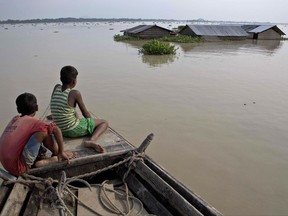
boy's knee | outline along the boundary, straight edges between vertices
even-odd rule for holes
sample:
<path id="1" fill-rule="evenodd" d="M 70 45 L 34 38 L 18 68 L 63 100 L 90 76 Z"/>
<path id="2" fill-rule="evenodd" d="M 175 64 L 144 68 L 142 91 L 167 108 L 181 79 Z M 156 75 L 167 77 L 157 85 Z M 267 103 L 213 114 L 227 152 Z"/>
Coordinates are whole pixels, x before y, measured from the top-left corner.
<path id="1" fill-rule="evenodd" d="M 104 127 L 109 127 L 109 125 L 108 121 L 104 120 L 103 120 L 102 124 L 106 126 Z"/>

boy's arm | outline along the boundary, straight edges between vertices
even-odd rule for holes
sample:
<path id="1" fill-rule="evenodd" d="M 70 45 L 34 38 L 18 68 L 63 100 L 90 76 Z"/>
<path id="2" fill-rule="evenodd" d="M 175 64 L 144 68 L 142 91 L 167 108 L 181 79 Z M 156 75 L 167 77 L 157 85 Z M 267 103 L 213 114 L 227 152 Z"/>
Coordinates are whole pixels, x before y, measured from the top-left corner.
<path id="1" fill-rule="evenodd" d="M 53 130 L 53 133 L 55 138 L 58 145 L 58 153 L 57 158 L 58 156 L 58 161 L 65 160 L 67 160 L 69 164 L 69 159 L 65 152 L 64 151 L 64 145 L 63 140 L 62 133 L 59 127 L 55 126 Z"/>
<path id="2" fill-rule="evenodd" d="M 82 114 L 85 118 L 91 118 L 91 115 L 87 109 L 82 98 L 82 97 L 81 93 L 77 90 L 71 90 L 69 94 L 68 102 L 70 106 L 75 107 L 77 103 Z"/>

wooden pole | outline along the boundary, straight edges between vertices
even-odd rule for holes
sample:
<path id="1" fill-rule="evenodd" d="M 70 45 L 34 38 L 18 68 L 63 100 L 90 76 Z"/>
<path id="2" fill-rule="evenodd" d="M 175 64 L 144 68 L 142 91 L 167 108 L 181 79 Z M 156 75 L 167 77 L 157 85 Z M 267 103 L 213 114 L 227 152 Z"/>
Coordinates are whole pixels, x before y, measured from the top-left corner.
<path id="1" fill-rule="evenodd" d="M 136 151 L 139 153 L 143 153 L 151 142 L 154 137 L 154 134 L 152 133 L 150 134 L 149 134 L 139 147 L 138 147 Z"/>

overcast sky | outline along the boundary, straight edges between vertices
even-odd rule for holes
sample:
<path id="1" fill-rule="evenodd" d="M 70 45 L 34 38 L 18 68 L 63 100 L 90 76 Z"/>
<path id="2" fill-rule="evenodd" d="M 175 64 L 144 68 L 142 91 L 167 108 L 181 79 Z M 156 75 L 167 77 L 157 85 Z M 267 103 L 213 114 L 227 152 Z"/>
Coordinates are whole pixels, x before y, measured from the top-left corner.
<path id="1" fill-rule="evenodd" d="M 288 5 L 288 0 L 196 0 L 117 0 L 0 0 L 0 20 L 14 19 L 57 18 L 63 17 L 88 18 L 134 18 L 169 19 L 175 19 L 188 20 L 201 18 L 206 20 L 215 21 L 250 21 L 263 22 L 288 23 L 288 17 L 287 13 Z"/>

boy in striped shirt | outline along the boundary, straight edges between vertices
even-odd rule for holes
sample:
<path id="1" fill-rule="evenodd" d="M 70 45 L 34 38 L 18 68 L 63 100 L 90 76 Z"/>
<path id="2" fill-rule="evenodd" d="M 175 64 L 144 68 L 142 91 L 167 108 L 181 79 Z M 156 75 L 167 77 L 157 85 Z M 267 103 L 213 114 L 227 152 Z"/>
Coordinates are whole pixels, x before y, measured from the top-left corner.
<path id="1" fill-rule="evenodd" d="M 73 66 L 64 66 L 60 72 L 60 78 L 62 85 L 59 84 L 55 86 L 52 94 L 50 103 L 52 116 L 53 120 L 61 130 L 64 137 L 68 137 L 72 138 L 85 136 L 90 135 L 89 139 L 84 141 L 84 146 L 92 148 L 101 153 L 105 151 L 102 146 L 96 143 L 97 140 L 102 133 L 105 132 L 108 127 L 108 121 L 101 119 L 92 118 L 83 101 L 80 91 L 73 89 L 76 85 L 78 72 Z M 76 109 L 77 104 L 84 118 L 79 118 L 75 109 Z"/>

